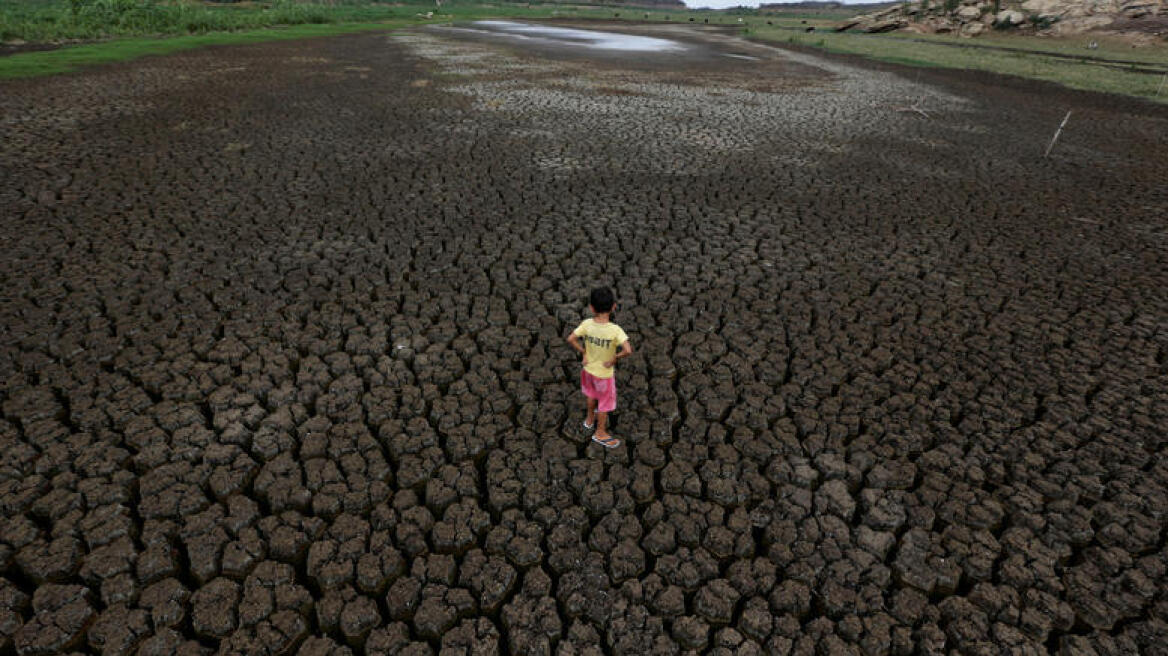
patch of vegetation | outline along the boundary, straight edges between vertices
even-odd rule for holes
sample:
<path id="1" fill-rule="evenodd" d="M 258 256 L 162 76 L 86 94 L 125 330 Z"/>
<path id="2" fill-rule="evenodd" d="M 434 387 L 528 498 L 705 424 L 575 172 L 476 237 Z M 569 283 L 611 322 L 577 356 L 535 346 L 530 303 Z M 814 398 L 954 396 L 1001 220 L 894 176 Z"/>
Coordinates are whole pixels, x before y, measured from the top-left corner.
<path id="1" fill-rule="evenodd" d="M 206 33 L 216 31 L 240 31 L 266 27 L 391 19 L 395 14 L 389 5 L 376 6 L 339 5 L 335 7 L 312 3 L 297 3 L 290 0 L 276 0 L 267 4 L 242 7 L 182 1 L 162 2 L 155 0 L 0 0 L 0 40 L 35 42 L 90 40 L 118 36 Z"/>
<path id="2" fill-rule="evenodd" d="M 54 50 L 21 53 L 0 57 L 0 78 L 25 77 L 70 71 L 86 65 L 119 61 L 203 46 L 329 35 L 372 29 L 385 29 L 436 22 L 490 18 L 545 19 L 558 18 L 613 20 L 613 5 L 484 3 L 480 0 L 444 0 L 440 7 L 432 0 L 409 0 L 391 3 L 369 0 L 273 0 L 265 2 L 205 2 L 198 0 L 0 0 L 0 41 L 10 43 L 82 43 Z M 739 24 L 745 29 L 764 22 L 754 14 L 730 16 L 720 12 L 679 10 L 674 8 L 623 7 L 623 19 L 686 23 L 700 16 L 712 24 Z M 786 14 L 768 19 L 775 25 L 800 25 L 800 19 Z M 815 23 L 830 23 L 830 19 L 822 18 Z"/>
<path id="3" fill-rule="evenodd" d="M 1048 29 L 1058 22 L 1058 17 L 1052 16 L 1047 16 L 1033 15 L 1033 14 L 1028 17 L 1029 22 L 1038 30 L 1042 31 Z"/>
<path id="4" fill-rule="evenodd" d="M 756 31 L 757 38 L 816 48 L 835 53 L 857 55 L 898 64 L 922 67 L 973 69 L 1058 83 L 1071 88 L 1134 96 L 1168 103 L 1168 92 L 1156 95 L 1161 76 L 1135 70 L 1121 69 L 1084 61 L 1069 60 L 1052 54 L 1085 54 L 1081 44 L 1047 39 L 1037 43 L 1024 37 L 999 37 L 983 43 L 1016 48 L 1047 48 L 1050 52 L 1023 52 L 977 48 L 953 47 L 952 38 L 938 37 L 932 42 L 927 39 L 894 35 L 859 35 L 840 33 L 805 35 L 763 28 Z M 1137 54 L 1128 47 L 1126 51 L 1118 44 L 1102 44 L 1093 54 L 1100 57 L 1136 59 L 1168 70 L 1168 48 L 1149 49 Z"/>
<path id="5" fill-rule="evenodd" d="M 684 9 L 619 6 L 623 11 L 613 12 L 614 6 L 547 3 L 486 3 L 481 0 L 446 0 L 439 6 L 432 0 L 408 0 L 392 3 L 379 0 L 266 0 L 259 2 L 213 2 L 198 0 L 0 0 L 0 42 L 51 43 L 86 41 L 129 36 L 156 36 L 176 34 L 200 34 L 313 24 L 364 23 L 404 19 L 461 20 L 486 17 L 538 18 L 567 17 L 613 18 L 615 12 L 623 19 L 666 21 L 704 16 L 712 23 L 737 23 L 739 18 L 758 17 L 756 9 L 732 14 L 721 12 L 692 12 Z M 795 20 L 797 15 L 784 15 L 779 20 Z M 830 20 L 837 16 L 821 15 L 819 19 Z"/>

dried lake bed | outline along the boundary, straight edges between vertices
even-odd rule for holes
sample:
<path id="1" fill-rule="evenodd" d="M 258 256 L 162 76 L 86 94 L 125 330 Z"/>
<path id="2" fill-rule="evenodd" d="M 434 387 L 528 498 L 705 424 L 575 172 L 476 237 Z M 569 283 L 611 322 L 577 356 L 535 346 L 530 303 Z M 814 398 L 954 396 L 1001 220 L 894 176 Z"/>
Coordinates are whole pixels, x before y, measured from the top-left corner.
<path id="1" fill-rule="evenodd" d="M 719 30 L 516 24 L 477 24 L 203 50 L 44 79 L 0 83 L 0 276 L 0 654 L 431 654 L 663 654 L 1162 653 L 1168 641 L 1168 194 L 1163 177 L 1168 115 L 1162 107 L 983 75 L 874 66 L 757 45 Z M 637 354 L 619 365 L 620 398 L 612 429 L 626 444 L 607 452 L 581 431 L 577 362 L 562 337 L 581 319 L 588 288 L 611 283 Z M 1067 110 L 1074 114 L 1048 159 L 1046 145 Z"/>

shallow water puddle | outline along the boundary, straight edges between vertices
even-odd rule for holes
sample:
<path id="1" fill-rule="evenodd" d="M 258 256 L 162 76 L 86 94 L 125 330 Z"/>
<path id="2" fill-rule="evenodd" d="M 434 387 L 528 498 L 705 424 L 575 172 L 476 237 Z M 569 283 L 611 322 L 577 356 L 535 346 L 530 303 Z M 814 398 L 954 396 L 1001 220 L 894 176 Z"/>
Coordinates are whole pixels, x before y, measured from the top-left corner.
<path id="1" fill-rule="evenodd" d="M 497 34 L 517 39 L 543 42 L 548 44 L 580 47 L 598 50 L 638 52 L 675 52 L 685 50 L 689 47 L 675 40 L 602 31 L 554 27 L 545 25 L 494 20 L 485 20 L 472 22 L 473 27 L 460 29 Z"/>

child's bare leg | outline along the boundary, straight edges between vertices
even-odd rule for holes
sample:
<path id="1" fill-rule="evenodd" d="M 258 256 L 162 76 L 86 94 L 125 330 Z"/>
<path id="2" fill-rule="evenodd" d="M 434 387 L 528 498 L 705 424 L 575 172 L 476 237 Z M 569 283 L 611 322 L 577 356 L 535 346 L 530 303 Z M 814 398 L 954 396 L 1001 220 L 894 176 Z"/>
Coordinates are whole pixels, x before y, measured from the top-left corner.
<path id="1" fill-rule="evenodd" d="M 587 404 L 587 411 L 585 423 L 589 425 L 595 425 L 597 401 L 596 399 L 586 397 Z"/>
<path id="2" fill-rule="evenodd" d="M 607 438 L 612 436 L 607 431 L 607 422 L 608 412 L 597 412 L 597 420 L 595 436 L 599 438 Z"/>

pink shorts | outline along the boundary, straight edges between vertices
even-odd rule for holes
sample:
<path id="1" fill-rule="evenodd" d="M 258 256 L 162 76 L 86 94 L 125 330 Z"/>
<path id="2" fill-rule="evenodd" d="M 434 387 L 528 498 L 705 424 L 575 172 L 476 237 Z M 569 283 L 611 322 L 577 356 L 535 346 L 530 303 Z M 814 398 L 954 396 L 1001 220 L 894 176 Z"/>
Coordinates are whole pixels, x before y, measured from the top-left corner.
<path id="1" fill-rule="evenodd" d="M 608 378 L 598 378 L 585 371 L 581 370 L 581 390 L 585 396 L 598 402 L 597 408 L 598 412 L 610 412 L 615 409 L 616 399 L 616 387 L 615 376 Z"/>

